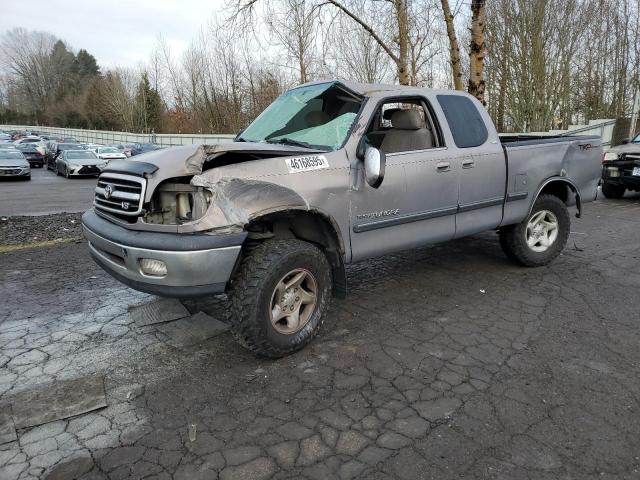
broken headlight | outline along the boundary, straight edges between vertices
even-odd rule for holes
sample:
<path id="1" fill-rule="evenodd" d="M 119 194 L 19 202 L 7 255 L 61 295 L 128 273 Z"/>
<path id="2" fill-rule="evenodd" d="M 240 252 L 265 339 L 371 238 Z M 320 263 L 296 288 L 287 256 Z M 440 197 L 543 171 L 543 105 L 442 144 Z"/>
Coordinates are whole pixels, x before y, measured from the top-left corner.
<path id="1" fill-rule="evenodd" d="M 211 202 L 212 194 L 209 190 L 202 187 L 195 187 L 189 184 L 179 183 L 164 183 L 157 188 L 152 198 L 147 212 L 144 217 L 145 222 L 153 224 L 160 224 L 179 225 L 200 219 L 206 212 Z"/>

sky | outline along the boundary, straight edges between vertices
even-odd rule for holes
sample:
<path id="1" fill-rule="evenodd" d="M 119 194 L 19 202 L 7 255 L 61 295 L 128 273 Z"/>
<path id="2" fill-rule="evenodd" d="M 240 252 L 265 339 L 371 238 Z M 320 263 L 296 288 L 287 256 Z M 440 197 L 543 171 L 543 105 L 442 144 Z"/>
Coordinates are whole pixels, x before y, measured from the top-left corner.
<path id="1" fill-rule="evenodd" d="M 0 35 L 15 27 L 48 31 L 64 41 L 76 52 L 83 48 L 96 57 L 99 66 L 109 68 L 116 66 L 134 66 L 147 60 L 161 33 L 173 53 L 179 54 L 198 33 L 200 29 L 216 11 L 224 9 L 224 0 L 18 0 L 5 0 L 0 16 Z"/>

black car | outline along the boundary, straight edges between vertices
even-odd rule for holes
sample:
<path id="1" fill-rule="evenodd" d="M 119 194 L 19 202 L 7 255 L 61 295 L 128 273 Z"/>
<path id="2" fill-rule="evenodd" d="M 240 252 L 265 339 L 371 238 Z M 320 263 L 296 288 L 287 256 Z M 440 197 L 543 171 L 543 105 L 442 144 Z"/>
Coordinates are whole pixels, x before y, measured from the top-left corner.
<path id="1" fill-rule="evenodd" d="M 137 143 L 131 145 L 131 156 L 138 155 L 152 151 L 158 150 L 164 148 L 160 146 L 152 143 Z"/>
<path id="2" fill-rule="evenodd" d="M 38 144 L 30 143 L 22 143 L 17 145 L 16 144 L 16 149 L 20 151 L 24 156 L 29 163 L 31 167 L 35 167 L 42 168 L 45 162 L 44 147 Z"/>
<path id="3" fill-rule="evenodd" d="M 610 198 L 622 198 L 626 190 L 635 191 L 640 191 L 640 134 L 631 140 L 624 141 L 624 144 L 610 149 L 605 153 L 603 161 L 602 183 L 602 192 L 605 197 Z"/>

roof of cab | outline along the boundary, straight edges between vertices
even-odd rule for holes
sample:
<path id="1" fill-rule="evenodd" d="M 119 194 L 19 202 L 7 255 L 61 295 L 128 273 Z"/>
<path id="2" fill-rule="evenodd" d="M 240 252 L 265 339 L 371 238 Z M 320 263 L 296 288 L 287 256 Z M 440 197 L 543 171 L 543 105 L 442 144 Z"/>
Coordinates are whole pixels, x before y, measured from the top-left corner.
<path id="1" fill-rule="evenodd" d="M 398 94 L 410 94 L 422 91 L 428 91 L 436 93 L 459 94 L 459 95 L 468 96 L 466 92 L 462 91 L 442 89 L 433 89 L 421 87 L 395 84 L 371 84 L 354 82 L 345 80 L 332 79 L 330 80 L 325 80 L 310 82 L 292 88 L 294 89 L 307 86 L 331 83 L 339 84 L 356 94 L 366 97 L 377 97 L 384 96 L 391 92 Z"/>

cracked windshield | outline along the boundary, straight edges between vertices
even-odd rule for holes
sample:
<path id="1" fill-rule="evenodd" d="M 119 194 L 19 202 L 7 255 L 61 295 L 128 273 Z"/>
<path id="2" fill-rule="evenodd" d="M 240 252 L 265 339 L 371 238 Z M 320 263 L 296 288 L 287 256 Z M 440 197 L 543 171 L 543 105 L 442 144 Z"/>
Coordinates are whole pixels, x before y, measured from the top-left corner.
<path id="1" fill-rule="evenodd" d="M 360 108 L 362 100 L 333 83 L 326 83 L 298 88 L 284 93 L 255 120 L 240 136 L 239 140 L 247 141 L 289 144 L 323 150 L 336 150 L 344 144 Z"/>

